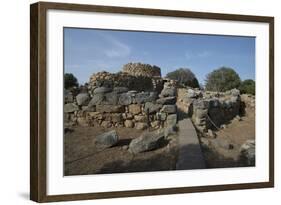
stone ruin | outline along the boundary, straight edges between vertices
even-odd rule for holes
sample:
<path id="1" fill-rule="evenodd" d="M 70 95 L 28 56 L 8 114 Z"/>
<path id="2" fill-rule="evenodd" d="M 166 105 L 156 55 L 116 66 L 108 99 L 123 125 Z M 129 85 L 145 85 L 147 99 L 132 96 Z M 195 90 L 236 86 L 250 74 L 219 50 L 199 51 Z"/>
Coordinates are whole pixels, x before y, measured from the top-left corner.
<path id="1" fill-rule="evenodd" d="M 118 87 L 125 87 L 130 90 L 141 91 L 155 91 L 159 93 L 163 88 L 163 80 L 161 77 L 161 71 L 159 67 L 155 66 L 151 66 L 147 64 L 135 63 L 130 63 L 123 66 L 123 71 L 116 73 L 111 73 L 104 71 L 93 74 L 90 78 L 89 85 L 88 89 L 92 91 L 98 87 L 107 87 L 111 88 Z M 92 94 L 94 93 L 89 93 Z"/>
<path id="2" fill-rule="evenodd" d="M 188 113 L 197 129 L 202 132 L 205 132 L 210 129 L 212 130 L 219 129 L 234 118 L 239 116 L 243 112 L 244 106 L 241 100 L 240 92 L 237 88 L 226 92 L 213 92 L 207 91 L 203 92 L 197 89 L 187 89 L 183 88 L 178 90 L 179 96 L 179 100 L 182 105 L 184 111 Z"/>
<path id="3" fill-rule="evenodd" d="M 216 138 L 216 131 L 226 128 L 228 123 L 232 122 L 233 120 L 238 121 L 242 120 L 241 116 L 247 115 L 245 111 L 247 107 L 247 112 L 255 112 L 255 97 L 252 95 L 243 94 L 241 95 L 239 90 L 234 89 L 224 92 L 217 92 L 203 91 L 198 89 L 184 88 L 178 88 L 177 98 L 178 110 L 187 114 L 192 120 L 193 124 L 197 130 L 201 145 L 209 153 L 220 153 L 221 156 L 225 157 L 229 157 L 229 150 L 234 149 L 234 146 L 232 142 L 229 138 Z M 255 166 L 255 139 L 250 140 L 246 140 L 241 146 L 239 151 L 239 155 L 236 156 L 237 163 L 244 166 Z"/>
<path id="4" fill-rule="evenodd" d="M 235 89 L 225 92 L 216 92 L 204 91 L 197 89 L 179 86 L 175 80 L 166 79 L 161 77 L 161 71 L 159 67 L 138 63 L 131 63 L 124 65 L 122 72 L 115 73 L 111 73 L 104 71 L 93 74 L 90 78 L 89 82 L 79 89 L 75 89 L 64 90 L 64 124 L 66 128 L 77 125 L 82 126 L 101 126 L 105 128 L 123 127 L 144 130 L 152 129 L 155 130 L 164 130 L 165 133 L 152 134 L 144 134 L 131 142 L 130 149 L 133 153 L 142 151 L 152 149 L 156 141 L 162 139 L 163 134 L 175 133 L 177 129 L 177 122 L 181 116 L 190 117 L 197 130 L 203 133 L 222 128 L 228 122 L 242 114 L 245 106 L 255 109 L 255 101 L 254 96 L 240 95 L 240 91 Z M 111 142 L 117 143 L 116 132 L 111 131 L 105 134 L 112 138 Z M 102 142 L 104 138 L 103 135 L 100 137 Z M 143 141 L 148 141 L 144 146 Z M 112 147 L 112 144 L 107 145 Z"/>
<path id="5" fill-rule="evenodd" d="M 148 65 L 150 64 L 132 63 L 128 63 L 123 66 L 122 72 L 126 73 L 133 76 L 138 76 L 155 77 L 161 77 L 161 69 L 158 67 L 154 65 L 155 66 Z"/>
<path id="6" fill-rule="evenodd" d="M 101 126 L 106 128 L 115 127 L 122 127 L 133 128 L 143 130 L 149 128 L 172 127 L 176 126 L 177 121 L 176 88 L 174 82 L 167 80 L 164 81 L 161 76 L 160 68 L 138 63 L 125 65 L 122 72 L 116 73 L 100 72 L 92 75 L 87 86 L 82 89 L 80 93 L 76 92 L 65 90 L 64 120 L 66 125 L 97 126 Z"/>
<path id="7" fill-rule="evenodd" d="M 177 107 L 184 113 L 191 117 L 194 124 L 197 129 L 202 132 L 206 132 L 210 129 L 218 129 L 226 123 L 238 116 L 243 112 L 243 105 L 241 98 L 240 91 L 235 89 L 225 92 L 213 92 L 190 88 L 183 88 L 178 86 L 176 81 L 167 79 L 161 77 L 161 71 L 159 67 L 146 64 L 136 63 L 129 63 L 124 65 L 122 71 L 117 73 L 111 73 L 104 71 L 93 74 L 90 78 L 89 82 L 79 91 L 65 90 L 65 95 L 64 117 L 66 125 L 101 126 L 108 128 L 113 127 L 123 127 L 141 129 L 145 129 L 150 127 L 157 128 L 174 125 L 176 124 L 178 117 Z M 254 98 L 251 96 L 246 99 L 245 95 L 242 95 L 244 101 L 249 103 L 249 106 L 255 106 Z"/>

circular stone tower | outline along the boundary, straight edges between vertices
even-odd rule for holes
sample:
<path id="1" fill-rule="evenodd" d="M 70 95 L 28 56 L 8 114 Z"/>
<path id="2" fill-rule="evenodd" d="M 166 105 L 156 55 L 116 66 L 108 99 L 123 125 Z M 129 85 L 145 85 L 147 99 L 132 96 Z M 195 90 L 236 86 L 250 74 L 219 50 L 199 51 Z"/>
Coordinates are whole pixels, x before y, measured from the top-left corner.
<path id="1" fill-rule="evenodd" d="M 126 73 L 133 76 L 153 77 L 161 77 L 161 69 L 158 67 L 154 65 L 152 66 L 148 64 L 136 63 L 128 63 L 123 66 L 122 72 Z"/>

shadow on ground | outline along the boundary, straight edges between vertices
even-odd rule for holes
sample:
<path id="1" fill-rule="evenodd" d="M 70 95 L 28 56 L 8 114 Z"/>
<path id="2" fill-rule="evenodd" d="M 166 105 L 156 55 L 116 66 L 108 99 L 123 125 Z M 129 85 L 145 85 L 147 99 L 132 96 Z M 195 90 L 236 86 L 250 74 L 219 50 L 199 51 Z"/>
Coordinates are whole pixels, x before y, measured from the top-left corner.
<path id="1" fill-rule="evenodd" d="M 203 146 L 202 149 L 207 167 L 210 168 L 222 168 L 241 167 L 250 167 L 247 163 L 245 159 L 241 158 L 239 158 L 236 160 L 235 160 L 232 158 L 226 157 L 220 154 L 213 149 Z M 255 166 L 254 164 L 253 166 Z"/>
<path id="2" fill-rule="evenodd" d="M 178 121 L 180 121 L 184 119 L 188 118 L 193 114 L 187 113 L 180 108 L 178 108 L 177 111 L 178 117 Z"/>
<path id="3" fill-rule="evenodd" d="M 84 165 L 80 170 L 77 166 L 81 163 L 76 163 L 76 169 L 78 168 L 79 171 L 71 172 L 65 175 L 78 175 L 101 174 L 126 173 L 143 172 L 163 171 L 167 171 L 176 170 L 177 159 L 178 155 L 178 150 L 169 150 L 169 151 L 158 153 L 152 153 L 146 152 L 133 155 L 127 151 L 127 155 L 132 155 L 131 161 L 119 159 L 104 164 L 101 168 L 97 169 L 93 169 L 94 165 L 94 161 L 91 161 L 86 168 Z M 206 166 L 206 169 L 213 168 L 221 168 L 242 167 L 246 165 L 239 161 L 236 161 L 230 158 L 226 158 L 220 155 L 212 150 L 204 148 L 204 154 Z M 194 165 L 189 168 L 188 170 L 201 169 L 196 166 L 196 158 L 192 158 Z M 192 150 L 198 149 L 197 145 L 189 145 L 186 147 L 192 154 Z M 209 164 L 208 161 L 212 161 L 212 164 Z M 180 170 L 186 170 L 188 169 L 177 169 Z"/>
<path id="4" fill-rule="evenodd" d="M 163 171 L 174 170 L 176 165 L 175 162 L 175 157 L 168 153 L 154 154 L 156 155 L 152 156 L 148 159 L 143 159 L 141 155 L 142 155 L 142 153 L 138 155 L 140 156 L 135 156 L 130 162 L 126 162 L 122 160 L 120 160 L 112 162 L 106 164 L 98 171 L 94 174 L 102 174 L 119 173 L 138 172 L 159 171 Z"/>

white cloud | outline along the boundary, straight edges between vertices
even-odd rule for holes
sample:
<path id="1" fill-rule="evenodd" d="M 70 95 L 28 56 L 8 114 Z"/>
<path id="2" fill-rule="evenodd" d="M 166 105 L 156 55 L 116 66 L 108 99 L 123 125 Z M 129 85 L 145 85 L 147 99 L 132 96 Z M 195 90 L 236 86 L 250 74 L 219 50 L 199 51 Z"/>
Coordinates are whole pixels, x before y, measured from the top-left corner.
<path id="1" fill-rule="evenodd" d="M 144 56 L 148 56 L 149 54 L 149 52 L 148 51 L 144 51 L 143 54 Z"/>
<path id="2" fill-rule="evenodd" d="M 188 52 L 185 52 L 185 58 L 189 60 L 191 59 L 191 55 L 190 52 L 186 51 Z"/>
<path id="3" fill-rule="evenodd" d="M 104 36 L 103 36 L 108 43 L 110 47 L 111 48 L 106 48 L 104 49 L 104 53 L 107 57 L 112 58 L 126 57 L 130 55 L 131 53 L 131 48 L 129 46 L 113 37 L 108 35 Z"/>
<path id="4" fill-rule="evenodd" d="M 198 57 L 203 58 L 211 56 L 212 53 L 209 51 L 203 51 L 203 52 L 198 54 Z"/>
<path id="5" fill-rule="evenodd" d="M 187 60 L 189 60 L 193 58 L 203 58 L 210 57 L 212 54 L 212 52 L 208 51 L 204 51 L 199 53 L 195 53 L 195 52 L 192 53 L 188 51 L 186 51 L 184 55 Z"/>
<path id="6" fill-rule="evenodd" d="M 93 70 L 93 72 L 98 72 L 102 70 L 106 70 L 113 71 L 109 69 L 113 68 L 116 62 L 116 60 L 111 61 L 107 61 L 102 59 L 89 59 L 91 60 L 87 60 L 87 66 L 92 68 Z"/>

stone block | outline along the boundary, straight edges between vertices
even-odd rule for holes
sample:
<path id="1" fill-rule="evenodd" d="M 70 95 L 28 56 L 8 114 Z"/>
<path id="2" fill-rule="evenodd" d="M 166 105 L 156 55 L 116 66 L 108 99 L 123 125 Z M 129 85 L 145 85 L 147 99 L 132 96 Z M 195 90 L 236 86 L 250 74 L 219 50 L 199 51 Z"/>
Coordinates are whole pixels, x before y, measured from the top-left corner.
<path id="1" fill-rule="evenodd" d="M 141 114 L 141 105 L 136 104 L 132 104 L 128 106 L 129 110 L 129 112 L 135 115 L 139 114 L 140 112 Z"/>
<path id="2" fill-rule="evenodd" d="M 98 105 L 96 106 L 96 110 L 97 112 L 106 113 L 121 113 L 125 112 L 125 107 L 121 105 Z"/>
<path id="3" fill-rule="evenodd" d="M 124 124 L 125 126 L 125 127 L 129 128 L 133 128 L 134 126 L 134 122 L 131 120 L 125 120 Z"/>
<path id="4" fill-rule="evenodd" d="M 77 104 L 81 106 L 88 105 L 89 101 L 90 101 L 90 97 L 88 93 L 81 93 L 77 95 L 76 98 Z"/>
<path id="5" fill-rule="evenodd" d="M 68 103 L 64 105 L 64 112 L 67 113 L 72 113 L 79 110 L 78 106 L 72 103 Z"/>
<path id="6" fill-rule="evenodd" d="M 95 144 L 100 147 L 106 148 L 111 147 L 117 144 L 119 139 L 119 136 L 118 136 L 116 131 L 115 130 L 111 130 L 113 131 L 106 132 L 102 134 L 95 137 Z"/>
<path id="7" fill-rule="evenodd" d="M 175 104 L 176 102 L 176 97 L 162 97 L 164 98 L 160 98 L 156 100 L 156 103 L 160 104 L 165 105 Z"/>
<path id="8" fill-rule="evenodd" d="M 151 102 L 146 102 L 145 105 L 144 109 L 145 113 L 149 113 L 150 114 L 158 112 L 162 107 L 162 105 L 153 103 Z"/>
<path id="9" fill-rule="evenodd" d="M 173 114 L 177 112 L 177 108 L 176 105 L 163 105 L 162 110 L 161 108 L 160 112 L 168 113 L 169 114 Z"/>
<path id="10" fill-rule="evenodd" d="M 148 124 L 146 123 L 141 122 L 137 122 L 136 124 L 135 122 L 135 128 L 139 130 L 143 130 L 148 128 Z"/>

